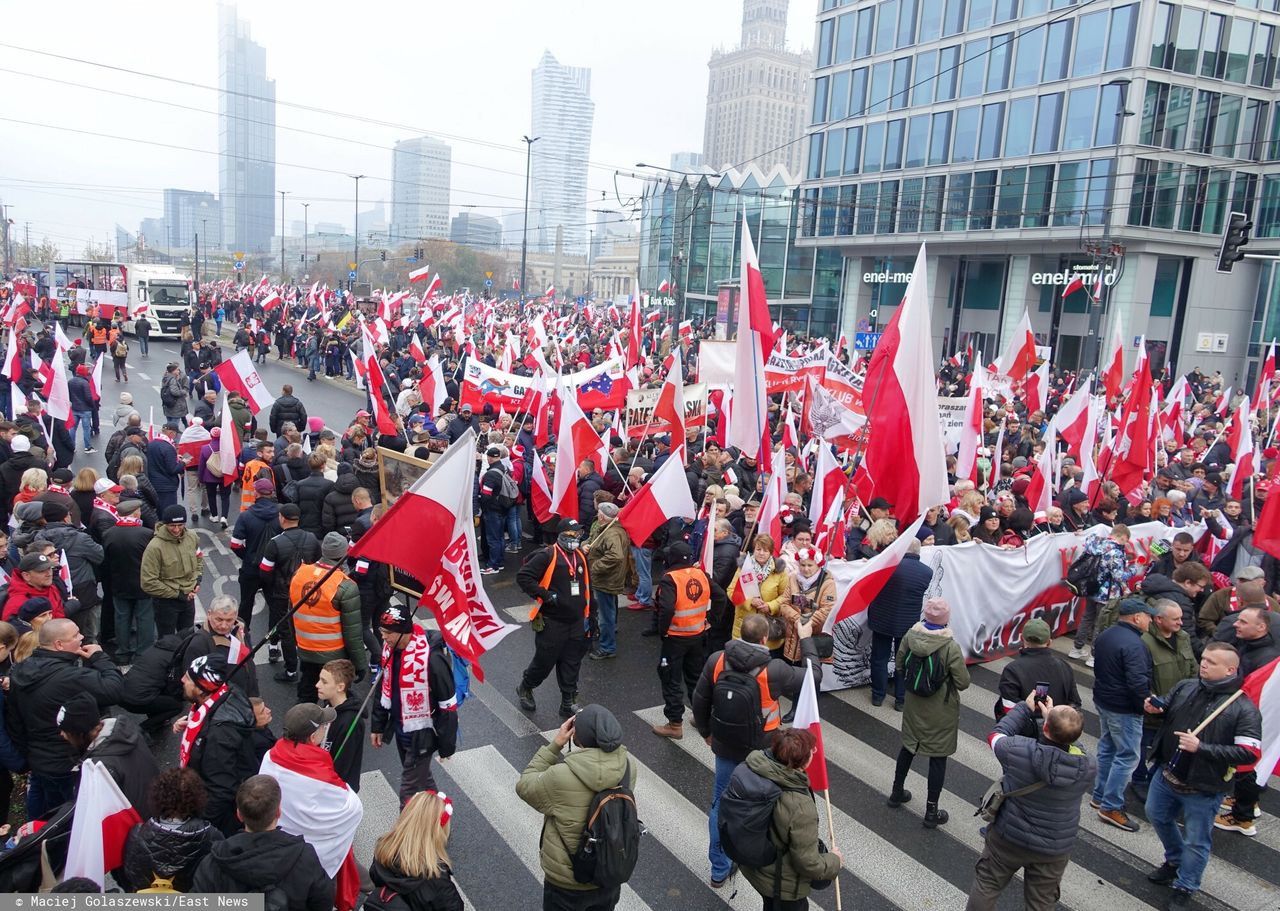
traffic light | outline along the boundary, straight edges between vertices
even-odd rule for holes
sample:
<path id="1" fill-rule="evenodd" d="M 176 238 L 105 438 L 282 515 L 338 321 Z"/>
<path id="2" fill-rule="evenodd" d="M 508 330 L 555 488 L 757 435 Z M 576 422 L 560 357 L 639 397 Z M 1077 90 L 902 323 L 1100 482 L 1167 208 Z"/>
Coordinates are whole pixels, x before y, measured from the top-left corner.
<path id="1" fill-rule="evenodd" d="M 386 260 L 386 253 L 387 252 L 383 251 L 380 253 L 380 257 L 381 261 L 385 262 Z"/>
<path id="2" fill-rule="evenodd" d="M 415 254 L 416 258 L 420 261 L 425 258 L 425 249 L 422 247 L 417 247 L 415 250 Z"/>
<path id="3" fill-rule="evenodd" d="M 1231 212 L 1225 231 L 1217 262 L 1217 271 L 1221 273 L 1228 273 L 1232 271 L 1234 263 L 1243 259 L 1245 255 L 1242 248 L 1248 244 L 1253 225 L 1247 214 L 1238 212 Z"/>

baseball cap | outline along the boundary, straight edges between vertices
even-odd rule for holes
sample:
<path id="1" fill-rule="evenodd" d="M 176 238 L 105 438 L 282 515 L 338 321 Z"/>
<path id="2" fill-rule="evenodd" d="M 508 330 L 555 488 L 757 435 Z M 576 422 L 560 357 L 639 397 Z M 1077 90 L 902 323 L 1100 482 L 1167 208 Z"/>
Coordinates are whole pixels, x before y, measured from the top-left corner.
<path id="1" fill-rule="evenodd" d="M 95 494 L 100 494 L 108 492 L 122 492 L 123 488 L 118 484 L 108 478 L 99 478 L 94 485 L 94 490 Z"/>
<path id="2" fill-rule="evenodd" d="M 331 707 L 310 703 L 301 703 L 288 710 L 283 721 L 283 734 L 286 739 L 297 742 L 304 742 L 325 724 L 331 724 L 336 718 L 336 711 Z"/>
<path id="3" fill-rule="evenodd" d="M 1118 616 L 1130 616 L 1142 613 L 1145 613 L 1151 616 L 1157 616 L 1161 613 L 1141 599 L 1131 597 L 1121 601 L 1118 607 Z"/>
<path id="4" fill-rule="evenodd" d="M 294 521 L 300 520 L 300 507 L 296 504 L 289 503 L 281 505 L 279 515 L 284 518 Z"/>
<path id="5" fill-rule="evenodd" d="M 24 555 L 19 563 L 18 570 L 21 572 L 35 572 L 54 569 L 58 562 L 43 554 L 35 554 L 33 553 Z"/>
<path id="6" fill-rule="evenodd" d="M 1039 618 L 1034 618 L 1026 623 L 1023 630 L 1023 639 L 1027 644 L 1040 645 L 1047 644 L 1051 638 L 1051 632 L 1047 622 Z"/>

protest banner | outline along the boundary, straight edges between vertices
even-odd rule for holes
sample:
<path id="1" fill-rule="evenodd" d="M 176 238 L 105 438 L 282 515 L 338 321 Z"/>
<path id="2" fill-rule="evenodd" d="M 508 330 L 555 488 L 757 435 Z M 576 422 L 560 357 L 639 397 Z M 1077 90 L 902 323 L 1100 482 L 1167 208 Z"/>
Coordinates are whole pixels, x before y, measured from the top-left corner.
<path id="1" fill-rule="evenodd" d="M 653 420 L 653 410 L 662 392 L 661 388 L 630 390 L 627 395 L 625 419 L 629 437 L 638 438 L 647 435 L 672 433 L 673 429 L 666 419 Z M 705 382 L 683 387 L 685 406 L 685 427 L 701 427 L 706 425 L 707 386 Z"/>
<path id="2" fill-rule="evenodd" d="M 954 452 L 959 446 L 961 440 L 968 403 L 968 396 L 953 397 L 938 396 L 938 410 L 947 451 Z"/>

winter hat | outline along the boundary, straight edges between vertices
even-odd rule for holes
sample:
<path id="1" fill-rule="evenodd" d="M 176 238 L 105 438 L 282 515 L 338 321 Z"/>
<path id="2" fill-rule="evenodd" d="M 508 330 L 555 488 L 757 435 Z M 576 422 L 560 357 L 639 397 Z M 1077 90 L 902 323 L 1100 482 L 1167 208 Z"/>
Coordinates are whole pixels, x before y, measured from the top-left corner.
<path id="1" fill-rule="evenodd" d="M 379 619 L 380 628 L 389 632 L 404 634 L 413 632 L 413 617 L 402 607 L 394 605 L 389 607 L 384 611 Z"/>
<path id="2" fill-rule="evenodd" d="M 84 378 L 88 376 L 88 369 L 85 365 L 81 364 L 76 367 L 75 372 L 78 377 Z"/>
<path id="3" fill-rule="evenodd" d="M 612 519 L 616 517 L 619 511 L 617 504 L 612 502 L 603 502 L 598 505 L 597 510 L 598 514 L 608 519 Z"/>
<path id="4" fill-rule="evenodd" d="M 124 405 L 131 405 L 133 402 L 133 398 L 130 392 L 121 392 L 119 398 L 120 403 Z"/>
<path id="5" fill-rule="evenodd" d="M 922 524 L 917 530 L 915 535 L 918 540 L 923 543 L 926 539 L 935 535 L 934 531 L 931 527 Z"/>
<path id="6" fill-rule="evenodd" d="M 217 690 L 225 681 L 226 669 L 226 660 L 215 653 L 197 656 L 188 666 L 187 675 L 198 688 L 207 693 L 211 693 Z"/>
<path id="7" fill-rule="evenodd" d="M 161 516 L 162 523 L 167 524 L 180 524 L 185 525 L 188 519 L 187 511 L 182 505 L 175 504 L 166 507 Z"/>
<path id="8" fill-rule="evenodd" d="M 29 624 L 35 618 L 41 615 L 53 611 L 50 599 L 46 597 L 37 596 L 28 598 L 19 608 L 17 615 L 19 619 Z"/>
<path id="9" fill-rule="evenodd" d="M 56 483 L 63 485 L 71 483 L 74 478 L 74 474 L 67 468 L 57 468 L 50 474 L 50 479 Z"/>
<path id="10" fill-rule="evenodd" d="M 926 600 L 924 608 L 924 620 L 928 623 L 939 626 L 949 625 L 951 610 L 949 604 L 941 596 Z"/>
<path id="11" fill-rule="evenodd" d="M 324 418 L 311 417 L 307 419 L 307 429 L 314 433 L 318 433 L 322 430 L 324 430 Z"/>
<path id="12" fill-rule="evenodd" d="M 587 748 L 596 747 L 608 753 L 614 752 L 622 744 L 623 730 L 615 716 L 606 708 L 597 704 L 589 704 L 576 715 L 574 723 L 574 740 L 580 747 Z"/>
<path id="13" fill-rule="evenodd" d="M 1026 623 L 1023 630 L 1023 639 L 1026 644 L 1040 646 L 1045 645 L 1051 640 L 1051 632 L 1047 622 L 1039 618 L 1034 618 Z"/>
<path id="14" fill-rule="evenodd" d="M 35 522 L 40 520 L 43 516 L 43 501 L 36 501 L 32 500 L 17 505 L 14 510 L 14 514 L 20 522 Z"/>
<path id="15" fill-rule="evenodd" d="M 43 518 L 49 522 L 61 522 L 68 516 L 69 512 L 68 508 L 61 503 L 50 501 L 42 501 L 41 505 Z"/>
<path id="16" fill-rule="evenodd" d="M 14 452 L 29 452 L 32 448 L 30 439 L 24 435 L 16 434 L 12 439 L 10 443 L 11 450 Z"/>
<path id="17" fill-rule="evenodd" d="M 1025 476 L 1019 476 L 1013 480 L 1011 487 L 1012 492 L 1017 496 L 1024 496 L 1030 485 L 1030 479 Z"/>
<path id="18" fill-rule="evenodd" d="M 138 511 L 143 507 L 143 501 L 136 499 L 131 499 L 127 500 L 122 500 L 117 506 L 117 512 L 123 516 L 129 516 Z"/>
<path id="19" fill-rule="evenodd" d="M 91 732 L 101 721 L 101 716 L 96 698 L 87 692 L 82 690 L 73 693 L 59 709 L 56 715 L 56 723 L 61 731 L 72 734 L 85 735 Z"/>
<path id="20" fill-rule="evenodd" d="M 258 497 L 270 497 L 275 495 L 275 486 L 272 480 L 265 478 L 260 478 L 254 481 L 253 486 L 254 493 Z"/>
<path id="21" fill-rule="evenodd" d="M 341 560 L 347 556 L 348 548 L 348 542 L 346 537 L 336 531 L 327 533 L 321 544 L 321 557 L 330 562 Z"/>

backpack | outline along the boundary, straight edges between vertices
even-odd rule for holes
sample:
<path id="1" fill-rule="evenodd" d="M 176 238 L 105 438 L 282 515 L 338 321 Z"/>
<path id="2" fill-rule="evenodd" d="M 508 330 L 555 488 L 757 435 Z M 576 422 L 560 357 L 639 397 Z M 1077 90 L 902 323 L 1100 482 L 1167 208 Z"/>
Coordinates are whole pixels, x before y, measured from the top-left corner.
<path id="1" fill-rule="evenodd" d="M 180 891 L 173 887 L 173 878 L 166 878 L 154 873 L 150 886 L 137 890 L 138 894 L 161 893 L 179 893 Z"/>
<path id="2" fill-rule="evenodd" d="M 908 648 L 903 664 L 903 673 L 905 677 L 907 691 L 921 697 L 929 697 L 939 692 L 948 678 L 948 666 L 941 660 L 937 652 L 926 656 L 920 655 Z"/>
<path id="3" fill-rule="evenodd" d="M 1076 558 L 1068 569 L 1062 584 L 1077 597 L 1090 597 L 1096 595 L 1100 589 L 1100 585 L 1098 577 L 1102 562 L 1101 555 L 1093 553 L 1085 552 Z"/>
<path id="4" fill-rule="evenodd" d="M 516 504 L 520 492 L 518 487 L 508 471 L 502 471 L 500 485 L 494 496 L 494 502 L 500 509 L 507 510 Z"/>
<path id="5" fill-rule="evenodd" d="M 118 357 L 123 357 L 127 356 L 128 350 L 127 344 L 122 340 L 117 340 L 113 353 Z"/>
<path id="6" fill-rule="evenodd" d="M 293 478 L 287 463 L 282 465 L 282 469 L 284 476 L 288 479 L 285 484 L 282 493 L 284 498 L 284 502 L 291 503 L 298 503 L 298 481 Z"/>
<path id="7" fill-rule="evenodd" d="M 1007 798 L 1025 796 L 1048 785 L 1044 779 L 1010 792 L 1004 792 L 1002 782 L 998 779 L 992 783 L 983 796 L 974 815 L 979 816 L 987 823 L 993 823 L 996 819 L 1003 804 Z"/>
<path id="8" fill-rule="evenodd" d="M 755 675 L 732 669 L 726 664 L 713 684 L 710 723 L 712 737 L 721 744 L 749 752 L 763 747 L 766 741 L 759 683 Z"/>
<path id="9" fill-rule="evenodd" d="M 382 886 L 376 888 L 367 895 L 364 901 L 360 906 L 364 911 L 409 911 L 409 906 L 402 895 L 389 887 Z"/>
<path id="10" fill-rule="evenodd" d="M 633 792 L 626 783 L 631 777 L 630 759 L 619 785 L 596 792 L 590 805 L 577 850 L 572 853 L 571 860 L 575 881 L 605 889 L 617 887 L 628 881 L 637 863 L 640 837 L 645 830 L 638 816 Z M 561 839 L 567 851 L 567 844 Z"/>
<path id="11" fill-rule="evenodd" d="M 778 784 L 755 773 L 743 762 L 734 769 L 727 787 L 721 796 L 718 811 L 717 827 L 722 849 L 731 860 L 742 866 L 760 869 L 780 862 L 780 855 L 769 835 L 773 828 L 774 809 L 784 790 Z"/>

